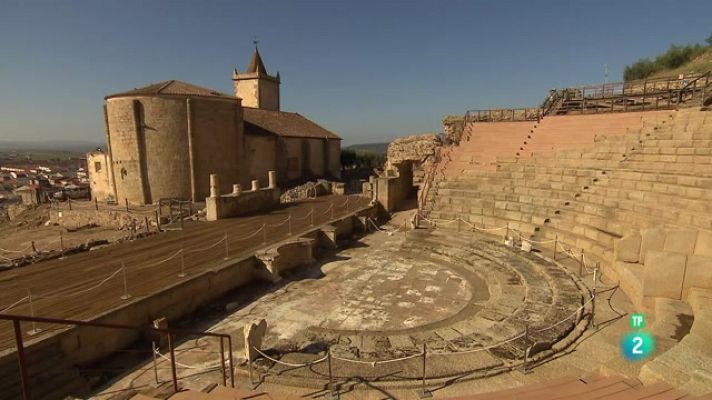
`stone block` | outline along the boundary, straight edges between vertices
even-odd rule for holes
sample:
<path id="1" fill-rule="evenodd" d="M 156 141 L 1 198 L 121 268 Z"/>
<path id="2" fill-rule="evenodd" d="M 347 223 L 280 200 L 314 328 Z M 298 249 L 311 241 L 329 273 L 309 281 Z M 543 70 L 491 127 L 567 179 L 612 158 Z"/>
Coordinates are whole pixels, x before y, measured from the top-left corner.
<path id="1" fill-rule="evenodd" d="M 673 252 L 683 254 L 693 254 L 695 249 L 695 244 L 697 240 L 697 230 L 669 230 L 666 234 L 663 250 L 667 252 Z"/>
<path id="2" fill-rule="evenodd" d="M 703 230 L 698 231 L 697 239 L 694 252 L 694 255 L 712 257 L 712 232 Z"/>
<path id="3" fill-rule="evenodd" d="M 637 263 L 640 259 L 642 237 L 640 233 L 635 233 L 624 237 L 614 242 L 614 256 L 616 261 L 622 261 L 632 263 Z"/>
<path id="4" fill-rule="evenodd" d="M 647 252 L 645 267 L 645 272 L 643 282 L 643 297 L 663 297 L 673 299 L 681 299 L 686 262 L 687 256 L 682 254 L 653 250 Z"/>
<path id="5" fill-rule="evenodd" d="M 686 269 L 683 286 L 683 298 L 686 297 L 692 288 L 708 289 L 712 289 L 712 256 L 706 256 L 692 255 L 687 257 Z"/>
<path id="6" fill-rule="evenodd" d="M 245 350 L 245 358 L 248 360 L 254 360 L 259 357 L 259 353 L 254 349 L 256 348 L 261 350 L 262 342 L 266 332 L 267 325 L 264 319 L 252 321 L 245 325 L 243 329 L 245 344 L 244 342 Z"/>
<path id="7" fill-rule="evenodd" d="M 665 236 L 665 231 L 658 229 L 646 229 L 641 231 L 641 248 L 640 255 L 639 259 L 641 263 L 646 263 L 646 253 L 650 250 L 660 250 L 664 248 Z"/>

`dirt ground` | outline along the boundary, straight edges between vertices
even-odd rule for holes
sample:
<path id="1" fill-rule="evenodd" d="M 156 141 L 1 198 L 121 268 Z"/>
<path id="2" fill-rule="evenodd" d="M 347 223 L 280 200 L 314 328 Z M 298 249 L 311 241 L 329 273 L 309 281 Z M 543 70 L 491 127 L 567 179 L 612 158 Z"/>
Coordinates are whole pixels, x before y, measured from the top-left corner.
<path id="1" fill-rule="evenodd" d="M 28 209 L 11 221 L 0 221 L 0 261 L 17 258 L 33 253 L 32 244 L 33 240 L 38 251 L 60 250 L 62 245 L 66 248 L 74 247 L 91 240 L 106 240 L 112 242 L 127 236 L 129 232 L 103 227 L 89 227 L 73 231 L 69 231 L 63 227 L 45 224 L 49 219 L 49 205 L 42 205 L 34 209 Z"/>

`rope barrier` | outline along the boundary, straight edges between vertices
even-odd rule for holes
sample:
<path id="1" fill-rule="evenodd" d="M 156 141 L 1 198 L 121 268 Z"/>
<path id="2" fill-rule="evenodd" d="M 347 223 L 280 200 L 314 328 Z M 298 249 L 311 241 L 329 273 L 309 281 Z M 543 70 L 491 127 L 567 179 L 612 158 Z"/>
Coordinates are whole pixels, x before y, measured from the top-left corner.
<path id="1" fill-rule="evenodd" d="M 12 250 L 1 248 L 0 247 L 0 252 L 13 253 L 20 253 L 24 252 L 32 247 L 31 243 L 30 245 L 29 243 L 26 247 L 20 250 Z"/>
<path id="2" fill-rule="evenodd" d="M 394 359 L 382 360 L 368 361 L 356 360 L 338 357 L 332 355 L 332 359 L 363 365 L 369 365 L 376 368 L 376 365 L 403 361 L 415 358 L 419 358 L 423 356 L 424 352 L 420 352 L 420 353 L 409 356 Z"/>
<path id="3" fill-rule="evenodd" d="M 444 355 L 444 356 L 468 354 L 489 350 L 493 348 L 499 347 L 511 342 L 519 339 L 526 336 L 526 332 L 520 334 L 510 338 L 504 341 L 495 343 L 481 348 L 474 349 L 461 351 L 457 352 L 441 353 L 437 353 L 433 352 L 433 354 Z"/>
<path id="4" fill-rule="evenodd" d="M 186 251 L 184 249 L 183 252 L 184 254 L 188 254 L 206 251 L 213 248 L 217 246 L 225 241 L 225 237 L 223 237 L 223 238 L 211 245 L 207 247 L 199 249 L 194 249 Z"/>
<path id="5" fill-rule="evenodd" d="M 264 229 L 266 228 L 266 225 L 264 224 L 254 232 L 251 234 L 240 238 L 234 239 L 231 238 L 230 240 L 239 241 L 245 240 L 255 236 Z"/>
<path id="6" fill-rule="evenodd" d="M 303 220 L 308 218 L 312 215 L 313 211 L 314 210 L 310 210 L 305 216 L 301 217 L 296 217 L 292 216 L 291 218 L 294 220 Z"/>
<path id="7" fill-rule="evenodd" d="M 29 296 L 26 296 L 22 298 L 9 306 L 1 310 L 0 312 L 3 313 L 10 310 L 24 301 L 29 300 Z"/>
<path id="8" fill-rule="evenodd" d="M 331 211 L 331 209 L 335 206 L 331 202 L 329 206 L 324 212 L 320 213 L 320 215 L 324 215 Z"/>
<path id="9" fill-rule="evenodd" d="M 305 367 L 317 364 L 322 362 L 326 360 L 329 356 L 325 356 L 320 359 L 306 363 L 298 364 L 284 362 L 273 358 L 269 356 L 260 350 L 253 346 L 253 349 L 265 358 L 275 363 L 291 367 Z"/>
<path id="10" fill-rule="evenodd" d="M 169 261 L 177 256 L 182 252 L 183 252 L 183 249 L 178 250 L 168 257 L 164 259 L 157 262 L 145 265 L 141 265 L 144 267 L 153 267 L 164 263 Z"/>
<path id="11" fill-rule="evenodd" d="M 527 242 L 537 244 L 543 244 L 552 243 L 557 240 L 553 239 L 541 241 L 536 241 L 525 238 L 518 230 L 510 228 L 511 230 L 515 232 L 520 239 Z"/>
<path id="12" fill-rule="evenodd" d="M 267 224 L 266 226 L 270 228 L 274 228 L 282 226 L 288 222 L 291 218 L 292 217 L 287 217 L 285 220 L 280 223 L 274 224 Z"/>
<path id="13" fill-rule="evenodd" d="M 576 315 L 582 310 L 591 302 L 595 300 L 595 296 L 591 296 L 591 298 L 584 303 L 571 314 L 566 318 L 548 327 L 540 329 L 534 330 L 532 331 L 535 332 L 542 332 L 553 328 L 559 325 L 568 320 Z"/>
<path id="14" fill-rule="evenodd" d="M 185 364 L 183 364 L 175 360 L 175 364 L 182 367 L 186 369 L 191 369 L 205 371 L 216 369 L 220 368 L 220 365 L 211 365 L 200 367 L 193 366 Z M 171 362 L 170 358 L 166 357 L 165 355 L 161 354 L 159 348 L 156 347 L 154 351 L 156 355 L 165 360 Z M 230 361 L 226 361 L 227 364 Z"/>
<path id="15" fill-rule="evenodd" d="M 371 218 L 368 218 L 368 220 L 375 229 L 379 231 L 387 233 L 389 235 L 391 235 L 397 232 L 399 232 L 399 229 L 397 229 L 390 231 L 385 229 L 381 229 L 380 227 L 375 224 Z"/>
<path id="16" fill-rule="evenodd" d="M 97 289 L 116 276 L 120 271 L 121 273 L 124 269 L 123 267 L 118 269 L 106 278 L 99 282 L 99 283 L 92 287 L 75 292 L 67 294 L 49 295 L 34 295 L 31 297 L 38 299 L 52 299 L 67 298 L 77 296 L 84 293 Z"/>

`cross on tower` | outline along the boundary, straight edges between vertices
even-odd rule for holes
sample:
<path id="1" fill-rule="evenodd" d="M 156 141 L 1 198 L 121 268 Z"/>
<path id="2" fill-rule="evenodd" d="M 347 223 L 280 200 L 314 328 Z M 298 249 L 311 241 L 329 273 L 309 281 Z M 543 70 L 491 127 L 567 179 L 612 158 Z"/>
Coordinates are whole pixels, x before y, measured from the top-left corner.
<path id="1" fill-rule="evenodd" d="M 256 48 L 258 44 L 258 40 L 256 35 L 253 35 L 253 43 L 255 46 Z"/>

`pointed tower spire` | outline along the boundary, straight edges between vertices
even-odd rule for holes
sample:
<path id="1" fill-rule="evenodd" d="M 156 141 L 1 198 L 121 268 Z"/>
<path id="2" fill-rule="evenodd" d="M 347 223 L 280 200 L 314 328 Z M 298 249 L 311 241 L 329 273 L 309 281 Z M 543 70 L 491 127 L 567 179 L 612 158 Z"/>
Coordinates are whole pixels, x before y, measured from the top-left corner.
<path id="1" fill-rule="evenodd" d="M 279 111 L 280 107 L 280 97 L 279 92 L 280 76 L 270 76 L 267 71 L 263 62 L 255 39 L 254 43 L 255 49 L 250 62 L 245 72 L 234 71 L 233 76 L 235 96 L 241 98 L 243 106 L 271 110 Z"/>
<path id="2" fill-rule="evenodd" d="M 255 47 L 255 52 L 254 52 L 248 68 L 246 72 L 251 73 L 256 73 L 254 72 L 260 73 L 267 74 L 267 72 L 257 47 Z"/>

